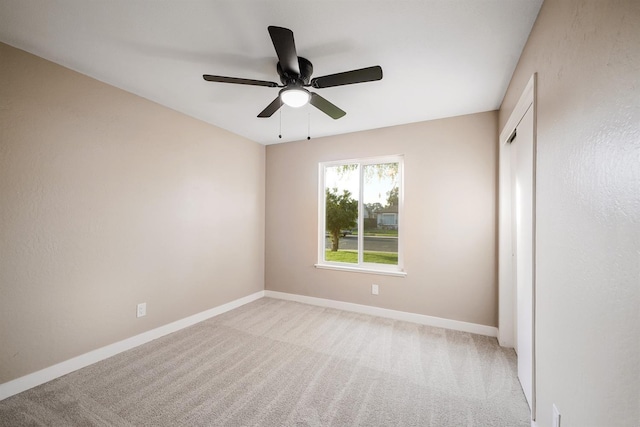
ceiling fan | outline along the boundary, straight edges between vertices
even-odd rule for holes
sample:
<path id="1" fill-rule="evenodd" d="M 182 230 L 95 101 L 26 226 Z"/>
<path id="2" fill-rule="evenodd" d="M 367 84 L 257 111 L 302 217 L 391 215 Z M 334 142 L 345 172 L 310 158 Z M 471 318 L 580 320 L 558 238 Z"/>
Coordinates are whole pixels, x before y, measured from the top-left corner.
<path id="1" fill-rule="evenodd" d="M 232 77 L 218 76 L 206 74 L 202 76 L 206 81 L 281 88 L 278 96 L 256 117 L 263 118 L 271 117 L 283 104 L 293 107 L 300 107 L 309 103 L 334 119 L 339 119 L 347 113 L 321 96 L 306 89 L 308 87 L 319 89 L 379 80 L 383 79 L 381 66 L 375 66 L 318 77 L 310 79 L 313 71 L 312 63 L 308 60 L 297 55 L 293 34 L 290 29 L 269 25 L 268 30 L 278 58 L 276 69 L 282 83 L 281 86 L 274 82 Z"/>

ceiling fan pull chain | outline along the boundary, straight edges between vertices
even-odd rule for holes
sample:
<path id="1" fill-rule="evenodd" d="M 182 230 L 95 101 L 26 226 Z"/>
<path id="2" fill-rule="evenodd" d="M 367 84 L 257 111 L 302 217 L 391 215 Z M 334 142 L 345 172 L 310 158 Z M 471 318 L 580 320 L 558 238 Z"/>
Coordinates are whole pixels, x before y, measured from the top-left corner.
<path id="1" fill-rule="evenodd" d="M 307 140 L 308 140 L 312 139 L 310 137 L 310 113 L 308 113 L 308 133 Z"/>
<path id="2" fill-rule="evenodd" d="M 279 134 L 278 136 L 281 140 L 282 136 L 282 109 L 280 109 L 279 114 Z"/>

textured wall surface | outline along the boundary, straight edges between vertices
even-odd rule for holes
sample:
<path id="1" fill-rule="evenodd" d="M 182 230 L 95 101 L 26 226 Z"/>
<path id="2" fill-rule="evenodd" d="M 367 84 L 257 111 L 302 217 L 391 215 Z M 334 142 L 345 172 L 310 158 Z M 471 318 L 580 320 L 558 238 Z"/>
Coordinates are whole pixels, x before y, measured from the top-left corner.
<path id="1" fill-rule="evenodd" d="M 264 147 L 0 43 L 0 384 L 100 347 L 264 289 Z M 136 320 L 135 311 L 138 302 L 147 302 L 147 316 Z"/>
<path id="2" fill-rule="evenodd" d="M 266 233 L 265 289 L 374 306 L 492 326 L 497 326 L 496 246 L 496 169 L 497 111 L 292 143 L 267 146 Z M 404 216 L 401 220 L 405 238 L 403 245 L 407 276 L 403 278 L 332 270 L 316 269 L 318 224 L 318 162 L 378 156 L 404 154 Z M 371 295 L 371 283 L 380 285 L 380 296 Z"/>
<path id="3" fill-rule="evenodd" d="M 640 426 L 640 5 L 639 1 L 587 1 L 545 0 L 500 111 L 500 122 L 503 126 L 532 73 L 538 71 L 537 174 L 537 309 L 538 426 L 550 427 L 553 402 L 562 413 L 562 426 Z"/>

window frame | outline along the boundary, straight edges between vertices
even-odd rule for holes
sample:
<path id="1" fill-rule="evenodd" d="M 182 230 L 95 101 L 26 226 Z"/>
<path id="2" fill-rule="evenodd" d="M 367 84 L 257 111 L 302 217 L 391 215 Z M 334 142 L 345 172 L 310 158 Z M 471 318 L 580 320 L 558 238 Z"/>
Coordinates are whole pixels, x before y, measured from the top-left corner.
<path id="1" fill-rule="evenodd" d="M 329 161 L 319 162 L 318 167 L 318 252 L 316 268 L 366 273 L 405 277 L 404 266 L 403 246 L 405 230 L 403 209 L 404 201 L 404 155 L 389 155 L 387 156 L 371 157 Z M 364 235 L 364 187 L 363 183 L 364 165 L 398 163 L 398 217 L 397 221 L 398 231 L 398 265 L 375 263 L 367 263 L 363 261 L 364 247 L 363 243 Z M 325 168 L 344 165 L 346 164 L 358 164 L 359 180 L 358 193 L 358 218 L 357 222 L 358 234 L 358 264 L 330 261 L 326 261 L 324 256 L 325 252 L 326 229 L 325 225 L 326 217 L 325 172 Z"/>

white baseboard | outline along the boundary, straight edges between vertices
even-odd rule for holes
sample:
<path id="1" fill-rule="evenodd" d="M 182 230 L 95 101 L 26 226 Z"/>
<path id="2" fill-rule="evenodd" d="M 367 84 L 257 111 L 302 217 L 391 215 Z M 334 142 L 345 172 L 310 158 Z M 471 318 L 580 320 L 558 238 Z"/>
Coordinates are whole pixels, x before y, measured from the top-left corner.
<path id="1" fill-rule="evenodd" d="M 176 321 L 132 337 L 106 346 L 89 352 L 65 361 L 41 370 L 2 384 L 0 384 L 0 400 L 4 399 L 92 364 L 151 341 L 231 310 L 264 297 L 264 291 L 260 291 L 250 295 Z"/>
<path id="2" fill-rule="evenodd" d="M 268 297 L 304 303 L 319 306 L 337 309 L 410 322 L 431 326 L 483 335 L 493 337 L 497 337 L 498 329 L 495 327 L 442 318 L 425 315 L 382 308 L 345 302 L 306 296 L 266 290 L 264 295 Z"/>

